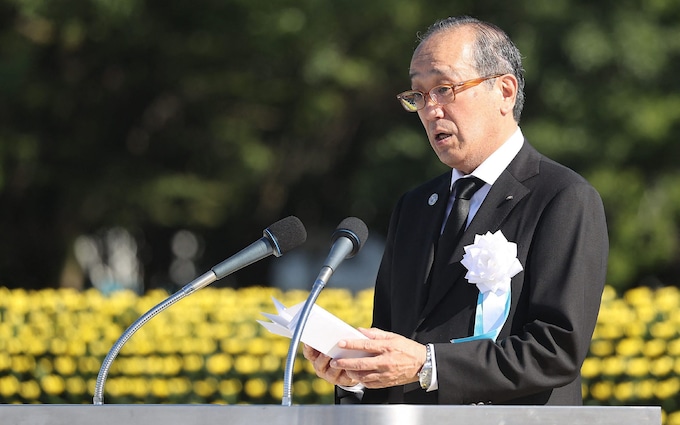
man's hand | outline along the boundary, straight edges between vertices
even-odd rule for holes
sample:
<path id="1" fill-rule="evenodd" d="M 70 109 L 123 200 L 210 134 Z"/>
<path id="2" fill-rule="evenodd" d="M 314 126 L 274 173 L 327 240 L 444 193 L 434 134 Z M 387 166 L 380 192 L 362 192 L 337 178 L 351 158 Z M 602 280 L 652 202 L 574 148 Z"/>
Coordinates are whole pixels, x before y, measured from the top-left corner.
<path id="1" fill-rule="evenodd" d="M 382 388 L 405 384 L 418 381 L 417 374 L 424 364 L 426 357 L 426 346 L 397 334 L 388 332 L 375 328 L 370 329 L 359 329 L 370 339 L 366 340 L 343 340 L 338 343 L 339 347 L 344 349 L 361 350 L 374 355 L 370 357 L 351 358 L 331 360 L 326 355 L 324 360 L 320 361 L 316 358 L 320 366 L 330 360 L 327 370 L 331 371 L 332 376 L 342 376 L 354 383 L 361 383 L 368 388 Z M 315 361 L 315 368 L 318 374 L 319 370 Z M 318 375 L 327 380 L 325 376 Z"/>
<path id="2" fill-rule="evenodd" d="M 304 357 L 312 363 L 316 373 L 319 377 L 327 381 L 332 384 L 347 387 L 351 387 L 359 383 L 359 382 L 350 378 L 344 370 L 330 366 L 331 358 L 323 354 L 311 347 L 305 344 L 303 347 L 303 351 Z"/>

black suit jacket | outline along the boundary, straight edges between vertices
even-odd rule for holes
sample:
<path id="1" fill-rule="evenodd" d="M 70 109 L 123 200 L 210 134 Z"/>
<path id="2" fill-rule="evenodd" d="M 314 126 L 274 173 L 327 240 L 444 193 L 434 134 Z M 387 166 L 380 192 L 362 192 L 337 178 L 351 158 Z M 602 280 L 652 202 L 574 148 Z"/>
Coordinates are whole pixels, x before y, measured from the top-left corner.
<path id="1" fill-rule="evenodd" d="M 584 179 L 571 170 L 543 156 L 526 142 L 519 153 L 494 184 L 462 238 L 449 263 L 446 281 L 434 282 L 429 289 L 425 284 L 432 262 L 435 239 L 439 234 L 450 184 L 450 173 L 446 173 L 403 195 L 395 207 L 390 223 L 385 251 L 375 286 L 373 326 L 400 334 L 420 342 L 435 344 L 438 390 L 427 393 L 417 383 L 379 390 L 366 390 L 362 403 L 497 404 L 582 405 L 580 368 L 587 353 L 597 317 L 606 274 L 608 241 L 604 211 L 600 196 Z M 463 247 L 472 243 L 475 235 L 501 230 L 508 240 L 517 244 L 519 260 L 524 268 L 511 282 L 511 307 L 509 316 L 496 342 L 484 340 L 452 344 L 451 339 L 472 335 L 478 289 L 464 278 L 466 270 L 460 262 L 464 253 Z M 440 200 L 432 206 L 427 201 L 434 192 Z M 429 291 L 426 304 L 421 306 L 425 291 Z"/>

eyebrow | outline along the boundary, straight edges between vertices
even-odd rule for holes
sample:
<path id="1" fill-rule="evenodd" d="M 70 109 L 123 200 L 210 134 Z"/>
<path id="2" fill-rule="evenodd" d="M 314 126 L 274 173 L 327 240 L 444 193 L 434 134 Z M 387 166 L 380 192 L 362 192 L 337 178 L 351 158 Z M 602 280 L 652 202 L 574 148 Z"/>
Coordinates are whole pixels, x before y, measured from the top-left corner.
<path id="1" fill-rule="evenodd" d="M 426 72 L 427 75 L 445 76 L 449 77 L 449 74 L 439 69 L 433 68 Z M 412 81 L 415 77 L 422 75 L 422 73 L 418 72 L 410 71 L 409 73 L 409 77 Z"/>

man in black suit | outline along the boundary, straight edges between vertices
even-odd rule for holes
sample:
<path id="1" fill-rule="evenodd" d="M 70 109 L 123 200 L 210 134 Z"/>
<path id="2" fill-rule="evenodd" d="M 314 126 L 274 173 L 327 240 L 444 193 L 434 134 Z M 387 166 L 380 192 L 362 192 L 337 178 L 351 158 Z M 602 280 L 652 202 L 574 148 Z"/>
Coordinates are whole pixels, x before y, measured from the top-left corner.
<path id="1" fill-rule="evenodd" d="M 598 193 L 577 173 L 541 155 L 526 141 L 518 125 L 523 105 L 523 72 L 520 53 L 505 33 L 495 26 L 466 16 L 437 21 L 422 37 L 409 65 L 412 89 L 397 96 L 406 110 L 418 113 L 436 156 L 453 170 L 403 194 L 392 213 L 385 251 L 375 286 L 373 328 L 362 330 L 369 339 L 341 341 L 340 347 L 368 351 L 371 357 L 332 359 L 305 345 L 304 354 L 313 364 L 318 375 L 337 386 L 337 402 L 376 403 L 581 405 L 580 368 L 588 350 L 597 317 L 606 274 L 608 242 L 604 210 Z M 498 248 L 516 244 L 516 258 L 521 268 L 504 277 L 507 284 L 497 293 L 501 304 L 486 303 L 487 292 L 481 293 L 462 263 L 466 249 L 488 232 L 507 238 Z M 469 202 L 469 212 L 458 235 L 440 237 L 449 210 L 458 200 L 446 202 L 456 181 L 472 178 L 480 182 Z M 478 329 L 483 315 L 494 310 L 501 320 L 489 335 Z M 454 237 L 450 252 L 442 247 Z"/>

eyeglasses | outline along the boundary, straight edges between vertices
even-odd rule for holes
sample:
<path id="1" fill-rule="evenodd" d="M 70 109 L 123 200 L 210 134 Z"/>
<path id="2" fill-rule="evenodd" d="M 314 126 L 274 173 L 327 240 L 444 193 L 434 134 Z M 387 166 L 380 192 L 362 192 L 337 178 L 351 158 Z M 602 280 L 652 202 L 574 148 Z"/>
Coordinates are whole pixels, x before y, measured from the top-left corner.
<path id="1" fill-rule="evenodd" d="M 455 95 L 465 90 L 476 86 L 487 80 L 499 77 L 505 74 L 497 74 L 489 76 L 473 79 L 453 84 L 446 84 L 436 86 L 426 93 L 418 90 L 411 90 L 398 94 L 397 98 L 407 112 L 416 112 L 424 108 L 427 102 L 426 95 L 437 105 L 443 105 L 451 103 L 455 101 Z"/>

